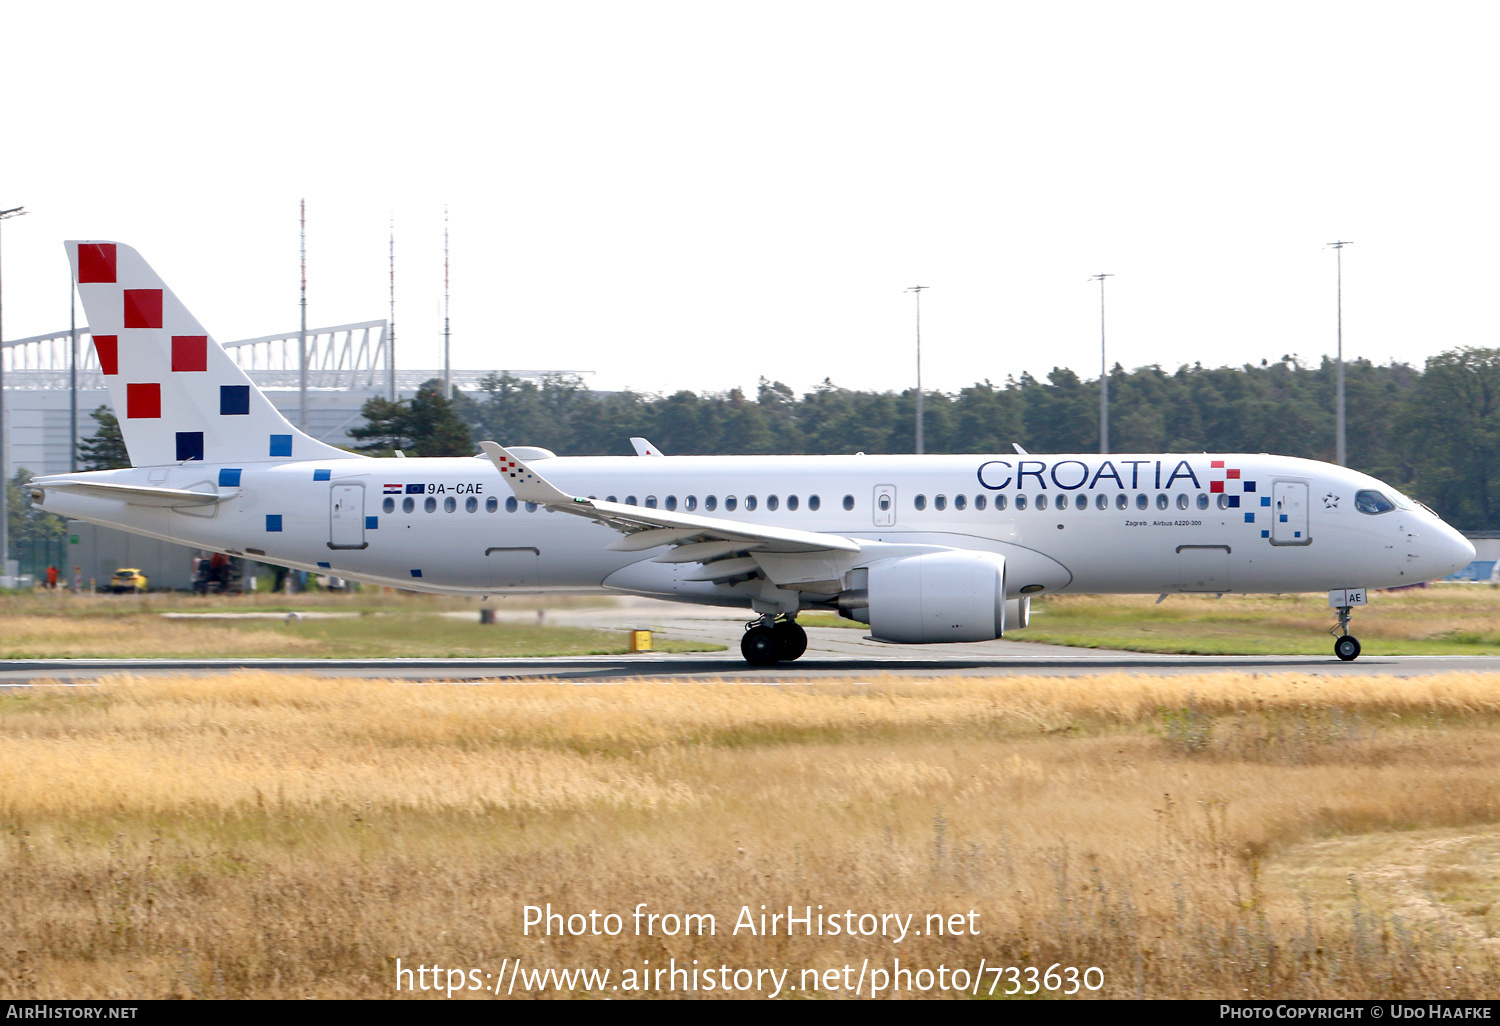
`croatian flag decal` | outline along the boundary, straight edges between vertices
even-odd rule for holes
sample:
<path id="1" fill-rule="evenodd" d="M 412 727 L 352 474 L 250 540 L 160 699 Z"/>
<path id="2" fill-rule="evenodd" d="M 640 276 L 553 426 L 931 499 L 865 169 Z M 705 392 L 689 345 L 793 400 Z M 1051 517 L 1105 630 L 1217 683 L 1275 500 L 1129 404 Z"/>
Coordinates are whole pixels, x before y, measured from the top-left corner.
<path id="1" fill-rule="evenodd" d="M 401 494 L 403 490 L 403 484 L 385 484 L 383 487 L 383 494 Z"/>

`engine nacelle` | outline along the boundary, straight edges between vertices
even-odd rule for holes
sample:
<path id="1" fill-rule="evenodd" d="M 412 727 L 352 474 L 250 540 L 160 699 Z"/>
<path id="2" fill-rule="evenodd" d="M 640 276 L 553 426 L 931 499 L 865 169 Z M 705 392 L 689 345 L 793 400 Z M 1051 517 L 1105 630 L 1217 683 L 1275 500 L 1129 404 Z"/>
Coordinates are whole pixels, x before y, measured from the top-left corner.
<path id="1" fill-rule="evenodd" d="M 931 553 L 876 563 L 867 568 L 865 587 L 867 606 L 865 613 L 874 639 L 907 644 L 990 641 L 1004 634 L 1006 620 L 1006 574 L 1004 557 L 993 553 L 952 551 Z"/>

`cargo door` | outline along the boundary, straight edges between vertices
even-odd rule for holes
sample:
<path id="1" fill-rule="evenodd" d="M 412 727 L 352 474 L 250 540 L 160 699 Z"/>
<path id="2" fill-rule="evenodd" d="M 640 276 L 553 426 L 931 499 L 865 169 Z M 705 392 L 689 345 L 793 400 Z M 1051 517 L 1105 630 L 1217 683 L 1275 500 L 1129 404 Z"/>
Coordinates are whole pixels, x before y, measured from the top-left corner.
<path id="1" fill-rule="evenodd" d="M 330 532 L 329 549 L 364 549 L 367 544 L 365 540 L 364 485 L 360 484 L 335 484 L 331 486 L 330 509 Z"/>
<path id="2" fill-rule="evenodd" d="M 1222 593 L 1230 590 L 1229 565 L 1230 547 L 1222 545 L 1181 545 L 1176 548 L 1179 562 L 1178 573 L 1178 585 L 1181 592 L 1203 592 Z"/>
<path id="3" fill-rule="evenodd" d="M 1271 543 L 1275 545 L 1305 545 L 1310 543 L 1309 522 L 1309 485 L 1305 482 L 1277 480 L 1273 484 L 1273 497 Z"/>
<path id="4" fill-rule="evenodd" d="M 877 485 L 874 490 L 873 517 L 874 525 L 878 527 L 887 527 L 894 526 L 896 522 L 896 503 L 897 493 L 895 485 Z"/>

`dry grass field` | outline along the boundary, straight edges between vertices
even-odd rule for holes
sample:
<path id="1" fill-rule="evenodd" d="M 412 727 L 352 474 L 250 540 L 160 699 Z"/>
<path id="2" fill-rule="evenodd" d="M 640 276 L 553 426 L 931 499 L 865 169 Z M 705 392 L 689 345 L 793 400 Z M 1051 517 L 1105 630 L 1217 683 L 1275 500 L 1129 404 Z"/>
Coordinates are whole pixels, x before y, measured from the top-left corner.
<path id="1" fill-rule="evenodd" d="M 1296 676 L 896 679 L 786 687 L 728 684 L 418 686 L 249 672 L 205 679 L 121 676 L 96 687 L 0 693 L 0 997 L 394 997 L 396 963 L 497 972 L 517 957 L 529 968 L 637 969 L 666 964 L 788 969 L 788 997 L 837 996 L 797 988 L 803 969 L 1010 966 L 1099 966 L 1109 997 L 1492 997 L 1500 988 L 1500 678 L 1481 675 L 1387 678 Z M 882 913 L 976 913 L 977 936 L 761 937 L 730 933 L 742 905 Z M 523 936 L 523 906 L 550 902 L 555 910 L 622 914 L 621 936 Z M 635 937 L 629 913 L 643 901 L 650 911 L 716 914 L 715 936 Z"/>

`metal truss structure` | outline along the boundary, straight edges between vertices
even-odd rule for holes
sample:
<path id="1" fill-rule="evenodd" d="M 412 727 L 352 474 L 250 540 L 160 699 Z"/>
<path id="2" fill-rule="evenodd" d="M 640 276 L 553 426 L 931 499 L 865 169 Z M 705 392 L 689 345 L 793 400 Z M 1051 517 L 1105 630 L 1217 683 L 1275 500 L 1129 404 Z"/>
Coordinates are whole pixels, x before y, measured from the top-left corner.
<path id="1" fill-rule="evenodd" d="M 385 319 L 308 329 L 308 387 L 324 393 L 384 394 L 389 390 L 387 323 Z M 0 348 L 7 390 L 68 390 L 71 386 L 70 331 L 66 330 L 3 342 Z M 224 343 L 224 347 L 258 387 L 272 391 L 294 390 L 299 387 L 300 366 L 297 356 L 300 330 Z M 78 329 L 77 387 L 81 392 L 105 388 L 87 326 Z M 396 369 L 397 394 L 411 394 L 425 381 L 443 376 L 440 369 Z M 476 391 L 488 370 L 453 370 L 453 386 L 464 391 Z M 539 370 L 496 370 L 515 377 L 535 379 L 555 374 L 572 375 L 590 372 Z"/>

